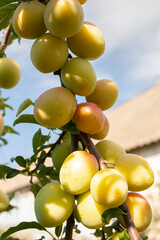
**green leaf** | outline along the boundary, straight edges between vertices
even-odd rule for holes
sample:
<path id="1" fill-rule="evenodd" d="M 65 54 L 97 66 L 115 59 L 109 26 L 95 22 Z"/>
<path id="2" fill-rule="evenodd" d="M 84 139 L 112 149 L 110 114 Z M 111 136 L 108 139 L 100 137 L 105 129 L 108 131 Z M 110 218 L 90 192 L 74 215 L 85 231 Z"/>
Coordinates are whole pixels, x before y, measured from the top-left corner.
<path id="1" fill-rule="evenodd" d="M 104 223 L 108 224 L 112 218 L 115 218 L 119 216 L 120 215 L 125 214 L 121 208 L 109 208 L 111 209 L 107 209 L 102 215 L 101 218 Z"/>
<path id="2" fill-rule="evenodd" d="M 3 135 L 5 135 L 7 133 L 20 134 L 11 127 L 6 125 L 4 128 L 4 132 Z"/>
<path id="3" fill-rule="evenodd" d="M 122 231 L 124 232 L 118 233 L 119 240 L 130 240 L 130 239 L 127 232 L 125 231 L 127 230 Z"/>
<path id="4" fill-rule="evenodd" d="M 79 134 L 80 132 L 76 127 L 75 123 L 74 123 L 71 121 L 65 125 L 61 128 L 62 131 L 66 131 L 71 133 L 72 134 Z"/>
<path id="5" fill-rule="evenodd" d="M 41 129 L 40 129 L 34 134 L 33 138 L 32 143 L 34 153 L 37 153 L 37 149 L 41 146 L 45 144 L 45 142 L 49 140 L 50 138 L 50 136 L 46 135 L 42 135 Z"/>
<path id="6" fill-rule="evenodd" d="M 148 240 L 148 238 L 149 237 L 145 236 L 140 235 L 140 236 L 142 239 L 143 240 Z"/>
<path id="7" fill-rule="evenodd" d="M 12 178 L 19 174 L 20 173 L 22 172 L 16 169 L 12 169 L 7 173 L 6 177 L 7 179 Z"/>
<path id="8" fill-rule="evenodd" d="M 55 233 L 58 238 L 59 238 L 62 232 L 62 226 L 64 225 L 59 225 L 61 226 L 57 226 L 55 229 Z"/>
<path id="9" fill-rule="evenodd" d="M 11 18 L 16 8 L 18 7 L 19 3 L 13 3 L 6 5 L 0 8 L 0 31 L 8 26 L 10 23 Z"/>
<path id="10" fill-rule="evenodd" d="M 29 123 L 38 124 L 39 126 L 39 124 L 36 120 L 33 114 L 23 114 L 21 115 L 14 121 L 13 126 L 14 126 L 21 123 Z"/>
<path id="11" fill-rule="evenodd" d="M 27 99 L 22 102 L 24 103 L 21 103 L 19 107 L 17 112 L 16 117 L 27 108 L 31 105 L 35 105 L 34 104 L 31 100 L 32 99 L 27 98 Z"/>
<path id="12" fill-rule="evenodd" d="M 14 3 L 18 1 L 16 0 L 1 0 L 0 3 L 0 7 L 2 7 L 11 3 Z"/>
<path id="13" fill-rule="evenodd" d="M 8 108 L 12 110 L 14 109 L 9 105 L 2 102 L 0 102 L 0 109 L 3 110 L 6 108 Z"/>
<path id="14" fill-rule="evenodd" d="M 0 136 L 0 140 L 3 142 L 3 146 L 4 145 L 8 144 L 7 140 L 1 137 Z M 1 143 L 0 146 L 2 145 Z"/>
<path id="15" fill-rule="evenodd" d="M 18 156 L 13 160 L 15 161 L 19 164 L 18 165 L 25 168 L 26 166 L 26 161 L 22 156 Z"/>
<path id="16" fill-rule="evenodd" d="M 15 227 L 11 227 L 5 232 L 1 235 L 0 240 L 5 240 L 7 237 L 16 232 L 27 229 L 36 229 L 40 231 L 44 231 L 51 235 L 52 238 L 54 238 L 50 232 L 45 228 L 38 223 L 34 221 L 32 222 L 22 222 L 16 226 Z"/>
<path id="17" fill-rule="evenodd" d="M 4 179 L 7 174 L 8 174 L 11 169 L 11 168 L 5 165 L 0 165 L 0 179 Z"/>
<path id="18" fill-rule="evenodd" d="M 37 194 L 40 190 L 42 188 L 37 184 L 32 184 L 30 188 L 31 192 L 34 194 L 35 198 Z"/>

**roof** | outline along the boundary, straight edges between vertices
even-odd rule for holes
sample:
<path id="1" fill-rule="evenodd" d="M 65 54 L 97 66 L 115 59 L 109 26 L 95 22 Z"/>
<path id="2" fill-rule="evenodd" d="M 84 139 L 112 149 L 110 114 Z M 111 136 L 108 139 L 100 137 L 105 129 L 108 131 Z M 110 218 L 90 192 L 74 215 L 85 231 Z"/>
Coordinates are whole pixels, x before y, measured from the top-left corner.
<path id="1" fill-rule="evenodd" d="M 156 82 L 158 83 L 153 87 L 148 90 L 116 108 L 105 114 L 108 118 L 110 125 L 110 129 L 107 138 L 108 139 L 115 141 L 121 145 L 127 151 L 128 151 L 154 143 L 160 140 L 160 82 Z"/>

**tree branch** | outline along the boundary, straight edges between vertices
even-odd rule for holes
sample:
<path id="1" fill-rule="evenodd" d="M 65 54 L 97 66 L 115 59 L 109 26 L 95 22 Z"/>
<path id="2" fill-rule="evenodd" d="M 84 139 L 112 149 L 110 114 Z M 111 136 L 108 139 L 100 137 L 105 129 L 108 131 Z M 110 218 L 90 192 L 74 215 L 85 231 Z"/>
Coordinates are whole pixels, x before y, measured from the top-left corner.
<path id="1" fill-rule="evenodd" d="M 32 174 L 37 171 L 37 170 L 40 165 L 41 164 L 45 162 L 46 158 L 50 156 L 51 153 L 56 146 L 56 145 L 60 143 L 66 133 L 67 132 L 63 131 L 57 141 L 53 144 L 52 145 L 48 152 L 43 156 L 36 166 L 35 169 L 32 170 L 31 173 Z"/>
<path id="2" fill-rule="evenodd" d="M 11 24 L 9 25 L 8 26 L 6 29 L 5 33 L 4 33 L 2 41 L 0 45 L 0 51 L 4 52 L 8 44 L 10 38 L 11 32 Z"/>
<path id="3" fill-rule="evenodd" d="M 129 210 L 126 204 L 127 203 L 123 203 L 120 207 L 126 214 L 127 215 L 122 215 L 123 218 L 128 232 L 129 236 L 131 240 L 141 240 L 140 236 L 139 235 L 131 217 Z M 90 153 L 94 155 L 99 163 L 100 170 L 106 168 L 106 166 L 102 157 L 97 149 L 90 138 L 86 133 L 81 132 L 80 134 L 80 138 L 83 143 L 88 149 Z"/>

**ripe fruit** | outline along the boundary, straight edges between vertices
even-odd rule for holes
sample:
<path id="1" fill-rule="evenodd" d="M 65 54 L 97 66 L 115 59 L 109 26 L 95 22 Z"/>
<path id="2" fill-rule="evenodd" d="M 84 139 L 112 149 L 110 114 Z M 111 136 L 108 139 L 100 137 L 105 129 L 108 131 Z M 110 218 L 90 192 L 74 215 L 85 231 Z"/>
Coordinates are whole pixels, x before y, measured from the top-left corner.
<path id="1" fill-rule="evenodd" d="M 82 4 L 83 4 L 88 0 L 77 0 Z"/>
<path id="2" fill-rule="evenodd" d="M 35 211 L 36 217 L 38 221 L 42 226 L 47 227 L 55 227 L 60 225 L 69 218 L 69 217 L 73 211 L 74 207 L 74 196 L 64 190 L 61 184 L 55 181 L 45 185 L 38 193 L 35 200 Z"/>
<path id="3" fill-rule="evenodd" d="M 126 181 L 124 177 L 119 172 L 114 169 L 103 169 L 99 171 L 93 176 L 90 186 L 91 193 L 95 201 L 102 205 L 106 206 L 108 208 L 114 208 L 119 206 L 126 200 L 128 192 L 128 186 Z"/>
<path id="4" fill-rule="evenodd" d="M 97 82 L 96 86 L 92 94 L 86 97 L 86 99 L 88 102 L 92 102 L 97 104 L 103 111 L 109 109 L 115 102 L 117 98 L 118 94 L 118 89 L 117 84 L 112 81 L 105 79 L 104 79 L 97 81 Z"/>
<path id="5" fill-rule="evenodd" d="M 152 210 L 150 205 L 146 199 L 141 195 L 137 193 L 131 192 L 129 192 L 126 201 L 127 207 L 128 205 L 129 211 L 130 213 L 134 223 L 139 233 L 143 231 L 150 225 L 152 218 Z M 119 220 L 122 225 L 125 226 L 124 222 L 122 218 L 123 217 L 119 217 Z"/>
<path id="6" fill-rule="evenodd" d="M 84 22 L 80 31 L 81 32 L 79 32 L 73 36 L 67 39 L 67 42 L 70 49 L 75 55 L 79 57 L 88 59 L 89 60 L 93 60 L 98 58 L 104 53 L 105 47 L 105 43 L 103 35 L 99 28 L 93 24 L 88 22 Z"/>
<path id="7" fill-rule="evenodd" d="M 59 128 L 68 123 L 72 118 L 76 109 L 76 100 L 74 96 L 68 89 L 61 87 L 55 87 L 57 88 L 53 88 L 46 91 L 42 94 L 40 96 L 37 100 L 34 107 L 34 115 L 38 123 L 45 127 L 50 128 Z"/>
<path id="8" fill-rule="evenodd" d="M 4 211 L 8 208 L 9 204 L 9 199 L 7 194 L 1 190 L 0 191 L 0 212 Z"/>
<path id="9" fill-rule="evenodd" d="M 0 112 L 0 137 L 2 135 L 4 128 L 4 122 L 2 114 Z"/>
<path id="10" fill-rule="evenodd" d="M 14 60 L 10 58 L 0 58 L 0 88 L 8 89 L 12 88 L 17 85 L 20 79 L 21 75 L 21 70 L 19 64 Z"/>
<path id="11" fill-rule="evenodd" d="M 44 14 L 44 18 L 45 24 L 47 28 L 50 32 L 52 34 L 55 36 L 61 37 L 63 38 L 72 36 L 80 31 L 81 27 L 83 23 L 84 17 L 83 9 L 80 3 L 76 0 L 51 0 L 47 5 Z"/>
<path id="12" fill-rule="evenodd" d="M 119 157 L 120 156 L 126 153 L 125 151 L 120 145 L 113 141 L 109 140 L 102 140 L 104 141 L 99 141 L 96 145 L 96 147 L 101 155 L 103 159 L 110 163 L 116 164 L 117 161 Z M 113 165 L 110 166 L 113 167 Z"/>
<path id="13" fill-rule="evenodd" d="M 44 15 L 45 5 L 39 2 L 35 1 L 30 1 L 32 2 L 22 2 L 16 9 L 13 15 L 13 17 L 12 24 L 15 31 L 20 37 L 28 39 L 33 39 L 37 38 L 46 32 L 46 28 L 44 22 Z"/>
<path id="14" fill-rule="evenodd" d="M 97 229 L 102 227 L 106 224 L 102 222 L 101 217 L 101 216 L 103 213 L 107 208 L 104 206 L 97 203 L 93 198 L 90 192 L 91 191 L 88 191 L 84 193 L 79 195 L 77 198 L 76 214 L 77 220 L 81 222 L 82 224 L 88 228 L 95 229 Z"/>
<path id="15" fill-rule="evenodd" d="M 66 191 L 72 194 L 80 194 L 88 190 L 90 185 L 90 182 L 93 176 L 98 170 L 98 163 L 95 157 L 91 154 L 87 152 L 83 151 L 75 151 L 68 156 L 63 163 L 61 167 L 59 175 L 60 181 Z"/>
<path id="16" fill-rule="evenodd" d="M 82 96 L 87 96 L 93 92 L 96 85 L 96 74 L 93 67 L 92 66 L 87 60 L 80 58 L 72 58 L 66 62 L 61 71 L 61 74 L 62 80 L 65 86 L 75 94 Z"/>
<path id="17" fill-rule="evenodd" d="M 108 120 L 106 116 L 104 116 L 105 119 L 103 127 L 101 131 L 96 134 L 90 134 L 90 137 L 97 140 L 101 140 L 105 138 L 107 136 L 109 129 L 109 124 Z"/>
<path id="18" fill-rule="evenodd" d="M 32 46 L 30 56 L 31 56 L 31 60 L 33 64 L 40 72 L 44 73 L 48 73 L 56 71 L 62 67 L 67 60 L 68 56 L 68 48 L 67 44 L 64 39 L 59 38 L 54 36 L 49 33 L 45 33 L 47 34 L 44 34 L 35 41 Z"/>
<path id="19" fill-rule="evenodd" d="M 118 159 L 115 167 L 113 167 L 117 170 L 125 177 L 128 184 L 128 187 L 130 191 L 142 191 L 148 188 L 153 184 L 154 180 L 154 174 L 148 162 L 143 158 L 137 155 L 133 154 L 123 154 L 125 155 L 121 155 Z"/>
<path id="20" fill-rule="evenodd" d="M 70 153 L 71 144 L 70 140 L 67 140 L 57 145 L 56 146 L 53 151 L 52 154 L 52 159 L 54 166 L 58 172 L 60 169 L 62 164 L 67 157 Z M 82 147 L 79 143 L 79 150 L 83 148 Z"/>
<path id="21" fill-rule="evenodd" d="M 100 108 L 95 104 L 93 103 L 87 103 L 86 102 L 78 104 L 74 115 L 73 120 L 75 123 L 78 129 L 86 133 L 93 134 L 100 132 L 102 130 L 104 123 L 104 115 Z"/>

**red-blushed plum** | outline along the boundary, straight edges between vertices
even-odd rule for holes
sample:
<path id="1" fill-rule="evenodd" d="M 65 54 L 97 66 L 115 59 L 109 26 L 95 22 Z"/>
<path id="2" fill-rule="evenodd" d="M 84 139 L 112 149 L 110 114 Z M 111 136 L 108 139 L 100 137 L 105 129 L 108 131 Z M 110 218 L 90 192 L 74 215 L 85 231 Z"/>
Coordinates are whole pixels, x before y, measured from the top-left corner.
<path id="1" fill-rule="evenodd" d="M 35 118 L 39 124 L 45 127 L 54 129 L 55 128 L 59 128 L 68 123 L 72 118 L 75 112 L 76 108 L 76 100 L 73 94 L 67 89 L 63 87 L 57 87 L 48 90 L 41 94 L 37 100 L 36 100 L 34 108 L 34 114 Z"/>
<path id="2" fill-rule="evenodd" d="M 109 122 L 106 116 L 104 116 L 105 119 L 103 127 L 101 131 L 96 134 L 90 134 L 90 137 L 97 140 L 101 140 L 105 138 L 107 135 L 109 131 Z"/>
<path id="3" fill-rule="evenodd" d="M 99 106 L 93 103 L 87 102 L 82 103 L 78 104 L 74 115 L 73 118 L 73 120 L 79 130 L 89 134 L 93 134 L 97 133 L 101 131 L 104 125 L 104 121 L 105 121 L 104 115 L 102 111 L 99 107 Z"/>
<path id="4" fill-rule="evenodd" d="M 102 33 L 99 28 L 95 25 L 89 22 L 84 22 L 80 31 L 81 32 L 79 32 L 73 36 L 67 39 L 67 42 L 70 49 L 76 56 L 84 58 L 90 60 L 94 60 L 99 58 L 104 53 L 105 49 L 105 41 Z"/>
<path id="5" fill-rule="evenodd" d="M 70 193 L 75 195 L 80 194 L 88 190 L 90 186 L 90 182 L 93 176 L 98 170 L 99 168 L 98 163 L 95 157 L 91 154 L 87 152 L 83 151 L 75 151 L 68 156 L 63 163 L 60 170 L 59 175 L 60 181 L 66 191 Z"/>
<path id="6" fill-rule="evenodd" d="M 35 211 L 36 217 L 38 221 L 42 226 L 47 227 L 55 227 L 60 225 L 69 218 L 73 211 L 74 207 L 74 203 L 75 199 L 73 195 L 65 191 L 61 184 L 55 181 L 52 182 L 47 184 L 41 188 L 41 189 L 36 196 L 35 203 Z"/>

